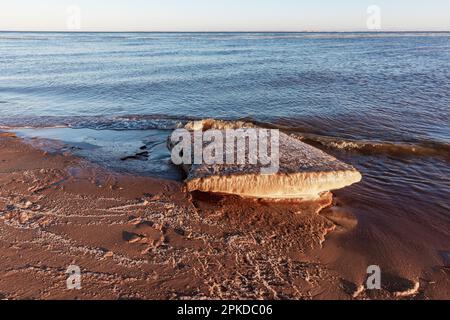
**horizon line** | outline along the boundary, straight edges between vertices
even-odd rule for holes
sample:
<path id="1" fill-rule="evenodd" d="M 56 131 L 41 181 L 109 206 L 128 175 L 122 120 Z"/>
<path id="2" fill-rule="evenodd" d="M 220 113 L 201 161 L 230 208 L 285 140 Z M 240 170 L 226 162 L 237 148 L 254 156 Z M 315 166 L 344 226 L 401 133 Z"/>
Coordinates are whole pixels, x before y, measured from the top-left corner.
<path id="1" fill-rule="evenodd" d="M 244 30 L 234 31 L 227 30 L 221 31 L 204 31 L 196 30 L 178 31 L 174 30 L 160 31 L 129 30 L 113 31 L 103 30 L 105 31 L 87 30 L 0 30 L 0 32 L 16 32 L 39 33 L 449 33 L 450 29 L 448 30 L 320 30 L 305 30 L 297 31 L 289 30 L 283 31 L 259 30 L 255 31 L 255 30 L 249 31 Z"/>

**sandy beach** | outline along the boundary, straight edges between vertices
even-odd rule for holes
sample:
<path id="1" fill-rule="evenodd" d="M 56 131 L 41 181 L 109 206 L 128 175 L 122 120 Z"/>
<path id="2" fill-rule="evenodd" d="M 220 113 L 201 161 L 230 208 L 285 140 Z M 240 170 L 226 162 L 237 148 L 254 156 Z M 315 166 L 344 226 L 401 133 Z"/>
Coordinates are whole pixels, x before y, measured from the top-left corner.
<path id="1" fill-rule="evenodd" d="M 336 199 L 330 193 L 319 201 L 298 203 L 291 201 L 282 202 L 247 200 L 238 197 L 186 192 L 182 182 L 172 181 L 115 172 L 68 153 L 48 153 L 7 132 L 0 135 L 0 272 L 0 298 L 5 299 L 449 299 L 449 266 L 423 269 L 419 277 L 405 277 L 400 267 L 385 275 L 381 290 L 365 290 L 366 268 L 371 256 L 343 249 L 342 242 L 361 241 L 351 231 L 358 227 L 358 219 L 350 213 L 340 210 Z M 81 268 L 81 290 L 68 290 L 66 270 L 72 264 Z"/>

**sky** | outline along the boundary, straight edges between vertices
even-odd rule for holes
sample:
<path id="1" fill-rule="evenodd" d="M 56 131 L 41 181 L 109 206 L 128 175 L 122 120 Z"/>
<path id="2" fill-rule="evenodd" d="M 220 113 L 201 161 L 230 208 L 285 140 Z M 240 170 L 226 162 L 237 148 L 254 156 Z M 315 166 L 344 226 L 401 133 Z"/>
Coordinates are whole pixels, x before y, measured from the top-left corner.
<path id="1" fill-rule="evenodd" d="M 70 0 L 0 0 L 0 30 L 25 31 L 365 31 L 369 30 L 396 31 L 404 30 L 408 31 L 433 30 L 450 31 L 450 0 L 275 0 Z"/>

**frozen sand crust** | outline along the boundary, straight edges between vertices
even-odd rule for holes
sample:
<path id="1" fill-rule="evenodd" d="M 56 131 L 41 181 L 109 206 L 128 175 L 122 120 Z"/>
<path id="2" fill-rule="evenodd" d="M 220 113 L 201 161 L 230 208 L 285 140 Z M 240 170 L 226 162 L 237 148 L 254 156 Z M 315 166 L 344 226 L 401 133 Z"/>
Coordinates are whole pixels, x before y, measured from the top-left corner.
<path id="1" fill-rule="evenodd" d="M 250 197 L 272 199 L 317 199 L 324 192 L 342 188 L 358 182 L 362 179 L 361 174 L 352 166 L 344 163 L 318 149 L 288 135 L 280 132 L 280 147 L 279 172 L 268 175 L 261 174 L 261 166 L 248 164 L 238 165 L 221 164 L 215 165 L 202 164 L 198 165 L 184 165 L 183 168 L 187 174 L 186 184 L 188 191 L 197 191 L 239 195 L 245 197 Z M 213 129 L 220 130 L 250 127 L 251 125 L 240 121 L 236 122 L 216 121 L 209 119 L 185 125 L 187 129 L 204 130 Z"/>
<path id="2" fill-rule="evenodd" d="M 358 172 L 348 171 L 339 171 L 335 172 L 297 173 L 286 175 L 279 174 L 269 175 L 257 175 L 253 174 L 221 176 L 212 176 L 205 178 L 196 178 L 186 181 L 188 191 L 193 191 L 197 190 L 207 192 L 239 195 L 245 197 L 250 197 L 272 199 L 306 199 L 304 200 L 318 199 L 323 192 L 342 188 L 348 186 L 361 180 L 361 176 Z"/>

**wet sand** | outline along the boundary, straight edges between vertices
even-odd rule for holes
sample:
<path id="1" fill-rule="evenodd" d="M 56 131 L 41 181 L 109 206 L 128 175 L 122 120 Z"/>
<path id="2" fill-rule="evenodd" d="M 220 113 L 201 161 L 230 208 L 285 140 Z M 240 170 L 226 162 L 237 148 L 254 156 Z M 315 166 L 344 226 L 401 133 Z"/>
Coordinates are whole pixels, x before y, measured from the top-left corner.
<path id="1" fill-rule="evenodd" d="M 178 182 L 114 172 L 69 154 L 48 153 L 36 148 L 9 134 L 1 134 L 0 139 L 0 277 L 0 298 L 5 299 L 373 299 L 450 299 L 449 267 L 443 266 L 425 269 L 420 276 L 405 277 L 402 264 L 395 265 L 384 278 L 381 290 L 361 290 L 372 249 L 371 245 L 358 243 L 359 250 L 344 249 L 343 242 L 352 243 L 363 241 L 358 235 L 358 219 L 351 213 L 339 210 L 339 204 L 330 193 L 315 203 L 269 202 L 242 199 L 235 197 L 185 192 L 183 185 Z M 68 290 L 66 286 L 68 265 L 78 265 L 81 269 L 81 290 Z M 350 199 L 351 191 L 341 190 L 341 199 Z"/>

